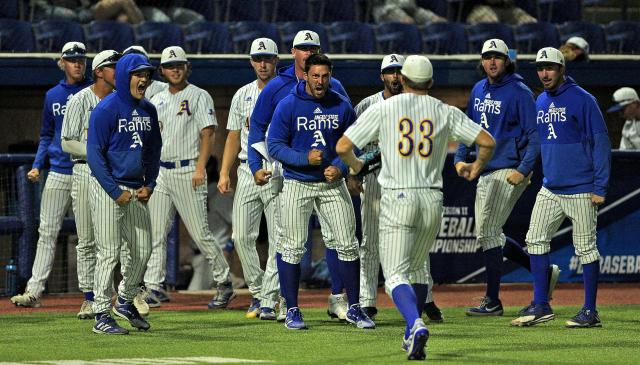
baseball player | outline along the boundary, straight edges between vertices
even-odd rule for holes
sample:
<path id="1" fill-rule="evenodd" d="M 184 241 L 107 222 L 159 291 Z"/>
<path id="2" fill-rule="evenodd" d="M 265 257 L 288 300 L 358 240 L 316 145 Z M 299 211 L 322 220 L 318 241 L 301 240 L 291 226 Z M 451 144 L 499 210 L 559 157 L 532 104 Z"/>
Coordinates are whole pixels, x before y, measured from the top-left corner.
<path id="1" fill-rule="evenodd" d="M 606 111 L 610 113 L 620 112 L 625 120 L 626 120 L 622 130 L 622 134 L 619 147 L 620 150 L 640 150 L 640 99 L 637 93 L 633 88 L 628 87 L 624 87 L 615 91 L 613 95 L 613 100 L 615 104 Z"/>
<path id="2" fill-rule="evenodd" d="M 232 98 L 227 125 L 228 133 L 220 173 L 220 178 L 217 185 L 221 193 L 231 192 L 229 172 L 237 157 L 241 161 L 237 171 L 238 181 L 235 192 L 232 222 L 233 232 L 233 240 L 241 262 L 245 279 L 252 297 L 246 318 L 259 318 L 265 320 L 276 320 L 274 308 L 278 300 L 278 283 L 277 268 L 275 263 L 276 243 L 278 239 L 276 217 L 279 212 L 276 208 L 277 194 L 272 191 L 270 182 L 261 186 L 256 185 L 247 163 L 247 139 L 249 131 L 249 120 L 259 94 L 268 82 L 276 76 L 275 72 L 278 61 L 278 50 L 275 42 L 267 38 L 258 38 L 252 42 L 250 53 L 250 63 L 255 72 L 257 79 L 239 89 Z M 266 268 L 262 271 L 255 245 L 258 234 L 262 212 L 265 213 L 270 244 Z"/>
<path id="3" fill-rule="evenodd" d="M 145 97 L 149 100 L 151 100 L 153 96 L 164 90 L 168 89 L 169 86 L 168 83 L 156 80 L 152 80 L 147 89 L 145 93 Z M 149 62 L 149 56 L 143 46 L 134 45 L 125 49 L 122 54 L 125 55 L 132 53 L 144 55 Z"/>
<path id="4" fill-rule="evenodd" d="M 298 305 L 298 291 L 300 276 L 300 260 L 305 251 L 304 247 L 308 232 L 309 219 L 315 205 L 319 215 L 328 223 L 321 228 L 325 231 L 331 227 L 334 239 L 329 247 L 337 251 L 339 274 L 345 287 L 349 306 L 345 319 L 359 328 L 376 328 L 372 320 L 363 312 L 359 303 L 359 269 L 358 245 L 355 235 L 355 216 L 351 199 L 344 180 L 346 169 L 335 154 L 335 144 L 344 131 L 355 119 L 355 113 L 346 97 L 329 88 L 333 64 L 326 55 L 312 54 L 306 60 L 304 68 L 304 81 L 297 84 L 290 94 L 277 105 L 272 118 L 267 139 L 269 154 L 282 163 L 284 171 L 284 185 L 281 196 L 282 243 L 278 249 L 277 260 L 281 289 L 287 305 L 286 329 L 307 329 Z"/>
<path id="5" fill-rule="evenodd" d="M 211 309 L 225 308 L 235 295 L 229 275 L 229 267 L 208 226 L 206 204 L 207 199 L 206 172 L 206 164 L 211 152 L 211 146 L 217 124 L 212 97 L 207 92 L 189 83 L 188 78 L 191 72 L 191 66 L 186 57 L 185 51 L 181 47 L 174 46 L 163 49 L 161 60 L 160 72 L 168 82 L 169 88 L 155 95 L 151 100 L 158 112 L 158 118 L 162 126 L 162 136 L 163 144 L 157 185 L 149 204 L 151 214 L 153 249 L 144 278 L 146 288 L 153 293 L 158 292 L 166 274 L 166 240 L 177 209 L 190 235 L 213 269 L 213 277 L 217 285 L 217 294 L 207 306 Z M 148 300 L 151 306 L 159 306 L 161 302 Z"/>
<path id="6" fill-rule="evenodd" d="M 485 296 L 477 307 L 468 308 L 465 313 L 470 316 L 502 316 L 503 307 L 499 297 L 499 292 L 504 253 L 517 250 L 521 253 L 509 256 L 522 266 L 530 270 L 528 257 L 519 244 L 510 244 L 509 251 L 503 249 L 507 241 L 503 231 L 503 227 L 516 203 L 530 182 L 532 171 L 539 154 L 540 147 L 534 119 L 535 107 L 532 91 L 523 83 L 522 77 L 515 72 L 515 65 L 509 58 L 507 45 L 502 39 L 490 39 L 484 42 L 481 53 L 480 68 L 486 77 L 478 82 L 472 90 L 467 107 L 467 115 L 475 122 L 488 131 L 496 139 L 496 151 L 491 161 L 489 161 L 478 181 L 475 204 L 476 240 L 482 248 L 486 271 L 487 283 Z M 464 144 L 460 144 L 454 159 L 455 168 L 459 176 L 466 177 L 470 164 L 466 162 L 469 150 Z M 557 281 L 560 271 L 556 265 L 549 267 L 550 287 L 549 297 Z"/>
<path id="7" fill-rule="evenodd" d="M 84 44 L 79 42 L 68 42 L 62 47 L 61 57 L 58 61 L 59 68 L 65 73 L 65 77 L 60 83 L 46 92 L 38 150 L 32 168 L 27 175 L 30 181 L 35 182 L 40 179 L 40 173 L 48 159 L 51 166 L 45 184 L 41 198 L 39 236 L 31 277 L 24 293 L 12 297 L 11 302 L 18 306 L 31 307 L 41 307 L 40 300 L 45 284 L 53 265 L 57 237 L 64 217 L 69 208 L 71 200 L 72 174 L 73 164 L 68 153 L 62 152 L 60 135 L 67 102 L 73 95 L 91 84 L 91 80 L 85 77 L 86 57 L 86 49 Z"/>
<path id="8" fill-rule="evenodd" d="M 360 259 L 361 263 L 360 276 L 360 302 L 365 312 L 373 320 L 377 313 L 376 303 L 379 267 L 380 263 L 378 247 L 380 200 L 380 186 L 377 181 L 379 170 L 374 173 L 368 174 L 364 177 L 363 186 L 361 211 L 363 231 L 362 241 L 360 247 Z M 402 86 L 400 82 L 400 70 L 404 62 L 404 57 L 397 54 L 391 54 L 384 57 L 382 61 L 380 78 L 384 85 L 384 90 L 369 96 L 362 100 L 355 108 L 356 115 L 359 116 L 363 113 L 372 105 L 387 99 L 402 92 Z M 432 286 L 431 276 L 429 276 L 429 293 L 425 307 L 425 311 L 430 320 L 439 322 L 443 320 L 442 313 L 433 301 L 431 291 Z M 364 152 L 379 151 L 376 141 L 364 147 Z M 429 261 L 427 255 L 427 266 Z"/>
<path id="9" fill-rule="evenodd" d="M 601 323 L 596 307 L 596 299 L 599 269 L 599 254 L 596 244 L 597 207 L 604 203 L 610 177 L 610 144 L 606 126 L 596 100 L 592 95 L 577 85 L 571 77 L 566 76 L 565 61 L 561 51 L 551 47 L 539 49 L 536 58 L 537 74 L 545 90 L 536 99 L 536 123 L 541 145 L 542 168 L 544 176 L 543 185 L 536 198 L 526 239 L 534 282 L 533 302 L 521 316 L 510 323 L 515 326 L 530 326 L 555 319 L 555 315 L 549 304 L 547 272 L 551 239 L 567 216 L 572 222 L 574 251 L 582 264 L 585 295 L 583 308 L 571 319 L 566 322 L 566 327 L 600 327 Z M 571 163 L 565 162 L 571 157 Z"/>
<path id="10" fill-rule="evenodd" d="M 92 189 L 92 214 L 97 251 L 94 284 L 95 295 L 93 309 L 96 321 L 92 332 L 112 335 L 127 334 L 127 330 L 119 326 L 109 313 L 111 305 L 111 287 L 113 280 L 113 272 L 121 253 L 121 245 L 128 245 L 129 260 L 121 263 L 125 268 L 116 303 L 112 310 L 115 315 L 125 319 L 135 328 L 147 331 L 151 326 L 140 314 L 132 302 L 137 293 L 151 250 L 151 223 L 147 203 L 156 184 L 162 143 L 156 110 L 143 96 L 149 82 L 153 68 L 142 55 L 128 54 L 118 61 L 116 68 L 116 91 L 105 97 L 96 107 L 90 115 L 87 148 L 87 161 L 95 179 L 91 179 Z"/>
<path id="11" fill-rule="evenodd" d="M 263 165 L 268 157 L 262 155 L 256 148 L 262 146 L 264 154 L 268 154 L 264 145 L 267 130 L 276 106 L 283 98 L 287 96 L 296 85 L 303 78 L 305 61 L 309 56 L 320 52 L 320 43 L 318 34 L 309 30 L 301 30 L 295 35 L 291 52 L 294 59 L 294 65 L 280 69 L 277 77 L 267 84 L 259 96 L 251 116 L 248 139 L 248 162 L 256 184 L 263 185 L 267 183 L 272 175 L 272 170 L 280 171 L 277 161 L 274 167 Z M 347 301 L 343 292 L 344 286 L 338 274 L 338 257 L 336 251 L 327 248 L 326 253 L 327 263 L 331 276 L 331 293 L 328 298 L 328 316 L 342 320 L 346 320 L 346 314 L 348 310 Z M 330 229 L 324 229 L 322 233 L 325 246 L 330 247 L 335 246 L 333 234 Z M 344 96 L 349 97 L 339 81 L 332 78 L 330 84 L 331 88 Z M 320 225 L 331 229 L 323 216 L 318 215 Z M 279 191 L 282 184 L 280 175 L 274 189 Z M 283 318 L 287 315 L 282 310 L 287 305 L 281 305 L 281 314 L 278 319 Z"/>
<path id="12" fill-rule="evenodd" d="M 450 138 L 469 145 L 475 142 L 479 147 L 479 154 L 470 171 L 470 177 L 478 176 L 484 165 L 491 157 L 494 146 L 491 136 L 459 110 L 429 96 L 427 91 L 432 85 L 433 70 L 429 60 L 422 56 L 408 56 L 404 63 L 401 72 L 403 93 L 370 106 L 345 133 L 338 143 L 337 151 L 341 159 L 348 164 L 352 173 L 358 173 L 364 163 L 353 154 L 354 145 L 360 148 L 377 139 L 382 156 L 382 168 L 378 180 L 382 188 L 380 207 L 380 258 L 385 278 L 386 289 L 407 323 L 403 344 L 409 359 L 422 359 L 426 357 L 424 348 L 430 334 L 420 316 L 428 292 L 426 262 L 429 250 L 435 240 L 440 227 L 442 212 L 442 170 Z"/>
<path id="13" fill-rule="evenodd" d="M 85 299 L 78 314 L 78 319 L 89 319 L 95 317 L 92 308 L 94 295 L 93 290 L 94 270 L 96 262 L 95 249 L 95 243 L 89 202 L 91 173 L 86 162 L 86 144 L 89 116 L 100 100 L 112 92 L 115 86 L 115 65 L 120 56 L 118 52 L 111 50 L 106 50 L 97 54 L 92 62 L 92 70 L 95 83 L 77 93 L 69 100 L 61 129 L 61 144 L 63 151 L 71 154 L 71 158 L 74 163 L 73 167 L 71 196 L 78 238 L 77 251 L 77 271 L 79 288 L 84 294 Z"/>

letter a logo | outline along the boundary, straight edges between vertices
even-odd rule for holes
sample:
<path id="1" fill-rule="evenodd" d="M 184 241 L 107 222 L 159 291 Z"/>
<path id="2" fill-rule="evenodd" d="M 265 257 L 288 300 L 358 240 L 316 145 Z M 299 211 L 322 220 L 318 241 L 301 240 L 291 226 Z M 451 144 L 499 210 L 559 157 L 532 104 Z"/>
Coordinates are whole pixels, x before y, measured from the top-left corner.
<path id="1" fill-rule="evenodd" d="M 391 55 L 390 60 L 392 62 L 396 62 L 397 64 L 398 60 L 397 57 L 395 55 Z"/>
<path id="2" fill-rule="evenodd" d="M 266 47 L 263 41 L 260 41 L 259 43 L 258 50 L 266 50 Z"/>
<path id="3" fill-rule="evenodd" d="M 312 35 L 308 32 L 306 32 L 305 35 L 305 40 L 304 38 L 305 42 L 307 40 L 313 40 L 313 39 Z"/>
<path id="4" fill-rule="evenodd" d="M 541 58 L 546 58 L 544 59 L 548 58 L 547 54 L 545 50 L 544 49 L 541 53 L 540 59 Z"/>
<path id="5" fill-rule="evenodd" d="M 491 41 L 490 44 L 489 48 L 497 48 L 497 46 L 495 42 L 496 41 Z"/>
<path id="6" fill-rule="evenodd" d="M 169 57 L 170 58 L 177 58 L 177 56 L 174 50 L 170 50 Z"/>

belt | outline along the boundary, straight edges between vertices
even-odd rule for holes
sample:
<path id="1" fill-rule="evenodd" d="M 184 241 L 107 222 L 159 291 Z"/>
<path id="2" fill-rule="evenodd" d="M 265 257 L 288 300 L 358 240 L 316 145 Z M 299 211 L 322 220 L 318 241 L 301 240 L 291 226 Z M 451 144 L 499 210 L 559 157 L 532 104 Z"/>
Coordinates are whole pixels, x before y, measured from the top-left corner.
<path id="1" fill-rule="evenodd" d="M 85 164 L 88 162 L 85 160 L 75 160 L 74 163 L 77 164 Z"/>
<path id="2" fill-rule="evenodd" d="M 247 160 L 239 159 L 241 160 L 239 160 L 241 164 L 247 163 Z"/>
<path id="3" fill-rule="evenodd" d="M 170 162 L 160 161 L 160 166 L 167 169 L 172 169 L 182 167 L 189 166 L 192 160 L 190 159 L 184 159 L 186 160 L 182 160 L 174 162 Z"/>

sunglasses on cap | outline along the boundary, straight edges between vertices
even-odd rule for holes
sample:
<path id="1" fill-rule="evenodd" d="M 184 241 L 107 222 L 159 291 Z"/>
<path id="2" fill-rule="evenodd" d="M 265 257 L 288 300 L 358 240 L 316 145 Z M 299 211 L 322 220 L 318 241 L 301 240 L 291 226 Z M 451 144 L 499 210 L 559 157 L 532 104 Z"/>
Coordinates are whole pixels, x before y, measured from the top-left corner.
<path id="1" fill-rule="evenodd" d="M 253 55 L 252 57 L 251 55 L 251 60 L 258 63 L 263 61 L 268 62 L 274 61 L 273 60 L 277 57 L 274 55 Z"/>
<path id="2" fill-rule="evenodd" d="M 402 67 L 388 67 L 381 71 L 382 74 L 389 75 L 396 74 L 400 74 L 401 68 Z"/>
<path id="3" fill-rule="evenodd" d="M 122 58 L 123 55 L 117 52 L 116 52 L 101 62 L 97 67 L 115 67 L 115 65 L 120 58 Z"/>
<path id="4" fill-rule="evenodd" d="M 86 50 L 82 48 L 77 45 L 74 45 L 74 47 L 64 51 L 62 54 L 62 58 L 77 58 L 86 57 Z"/>

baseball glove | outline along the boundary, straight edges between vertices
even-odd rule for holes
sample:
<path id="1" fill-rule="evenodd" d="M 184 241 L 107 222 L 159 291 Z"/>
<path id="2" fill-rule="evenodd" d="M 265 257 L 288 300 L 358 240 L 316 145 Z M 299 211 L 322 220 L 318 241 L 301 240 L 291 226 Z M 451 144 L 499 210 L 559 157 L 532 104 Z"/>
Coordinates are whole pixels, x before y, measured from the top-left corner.
<path id="1" fill-rule="evenodd" d="M 376 171 L 381 168 L 381 155 L 380 150 L 376 148 L 376 149 L 362 154 L 357 158 L 362 159 L 364 163 L 363 167 L 355 177 L 361 180 L 365 176 Z"/>

